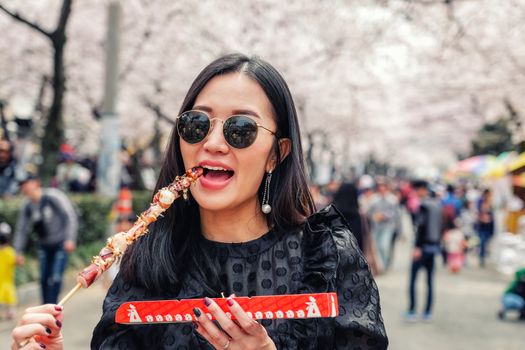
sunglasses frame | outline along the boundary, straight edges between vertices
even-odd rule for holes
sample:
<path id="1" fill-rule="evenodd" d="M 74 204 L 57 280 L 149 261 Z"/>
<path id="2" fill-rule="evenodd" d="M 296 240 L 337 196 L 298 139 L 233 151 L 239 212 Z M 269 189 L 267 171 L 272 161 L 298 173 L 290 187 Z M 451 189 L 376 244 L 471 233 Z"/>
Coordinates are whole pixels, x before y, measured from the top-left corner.
<path id="1" fill-rule="evenodd" d="M 187 142 L 191 144 L 197 144 L 203 142 L 209 135 L 214 126 L 213 121 L 217 120 L 222 123 L 222 133 L 224 138 L 228 145 L 236 149 L 241 149 L 250 147 L 255 141 L 258 135 L 258 131 L 256 134 L 253 142 L 247 146 L 239 148 L 234 146 L 230 144 L 226 138 L 224 127 L 225 123 L 230 119 L 234 117 L 244 117 L 254 122 L 257 127 L 265 130 L 269 132 L 276 137 L 276 132 L 269 129 L 252 119 L 249 115 L 243 114 L 237 114 L 231 115 L 224 120 L 222 120 L 217 117 L 212 118 L 207 112 L 200 110 L 189 110 L 180 114 L 175 120 L 176 124 L 177 132 L 180 138 Z M 206 135 L 200 141 L 193 143 L 186 141 L 179 131 L 178 126 L 179 119 L 184 115 L 190 112 L 194 112 L 198 113 L 203 114 L 208 117 L 209 123 L 209 128 Z"/>

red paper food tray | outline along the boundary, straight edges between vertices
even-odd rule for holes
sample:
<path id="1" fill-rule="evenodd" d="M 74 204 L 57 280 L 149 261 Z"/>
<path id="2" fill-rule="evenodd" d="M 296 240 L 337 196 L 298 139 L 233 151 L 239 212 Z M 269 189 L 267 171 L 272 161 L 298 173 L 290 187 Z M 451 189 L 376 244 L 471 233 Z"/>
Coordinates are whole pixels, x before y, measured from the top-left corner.
<path id="1" fill-rule="evenodd" d="M 234 299 L 248 314 L 252 319 L 296 319 L 303 318 L 336 317 L 339 313 L 337 293 L 318 293 L 314 294 L 281 295 L 246 297 L 235 297 Z M 198 299 L 167 300 L 155 301 L 136 301 L 123 303 L 117 310 L 115 318 L 116 323 L 133 325 L 138 324 L 172 323 L 189 322 L 197 320 L 192 309 L 196 307 L 201 309 L 210 319 L 214 319 L 213 315 L 207 311 L 202 298 Z M 230 314 L 226 298 L 215 298 L 214 300 L 230 318 L 235 319 L 235 315 Z"/>

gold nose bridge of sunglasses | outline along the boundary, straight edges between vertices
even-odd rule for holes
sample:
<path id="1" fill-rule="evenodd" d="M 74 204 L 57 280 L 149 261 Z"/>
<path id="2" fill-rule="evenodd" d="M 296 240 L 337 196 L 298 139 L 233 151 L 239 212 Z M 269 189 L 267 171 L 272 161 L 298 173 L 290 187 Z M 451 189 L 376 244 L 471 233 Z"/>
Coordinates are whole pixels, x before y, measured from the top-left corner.
<path id="1" fill-rule="evenodd" d="M 211 118 L 209 117 L 210 124 L 210 128 L 208 132 L 208 135 L 211 134 L 211 133 L 214 129 L 215 124 L 214 121 L 216 121 L 223 125 L 224 127 L 224 124 L 227 119 L 225 120 L 223 120 L 217 117 Z"/>

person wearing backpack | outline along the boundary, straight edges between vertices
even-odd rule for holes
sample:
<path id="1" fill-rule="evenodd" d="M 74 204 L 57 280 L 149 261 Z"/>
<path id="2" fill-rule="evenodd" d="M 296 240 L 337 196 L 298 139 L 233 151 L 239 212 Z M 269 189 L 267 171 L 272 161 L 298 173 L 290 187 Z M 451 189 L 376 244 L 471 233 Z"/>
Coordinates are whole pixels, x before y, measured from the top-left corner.
<path id="1" fill-rule="evenodd" d="M 73 205 L 66 195 L 60 190 L 52 188 L 42 188 L 40 181 L 36 176 L 29 174 L 20 181 L 21 192 L 26 198 L 20 209 L 17 220 L 13 245 L 17 253 L 17 264 L 24 264 L 24 258 L 23 253 L 26 247 L 31 232 L 37 233 L 39 249 L 40 279 L 43 303 L 56 303 L 61 289 L 63 275 L 68 259 L 68 254 L 75 250 L 78 224 L 78 219 Z"/>

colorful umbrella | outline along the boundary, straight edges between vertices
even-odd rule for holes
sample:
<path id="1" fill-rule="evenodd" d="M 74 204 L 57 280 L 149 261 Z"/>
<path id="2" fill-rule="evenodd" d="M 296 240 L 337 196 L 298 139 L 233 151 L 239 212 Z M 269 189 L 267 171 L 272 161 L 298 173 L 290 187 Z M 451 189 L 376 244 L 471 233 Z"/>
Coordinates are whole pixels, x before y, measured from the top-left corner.
<path id="1" fill-rule="evenodd" d="M 482 175 L 485 172 L 494 164 L 497 162 L 495 156 L 489 155 L 479 155 L 462 160 L 458 162 L 455 168 L 455 172 L 461 174 L 467 174 L 478 176 Z"/>
<path id="2" fill-rule="evenodd" d="M 525 152 L 522 152 L 509 166 L 509 171 L 514 174 L 518 174 L 524 172 L 525 172 Z"/>

